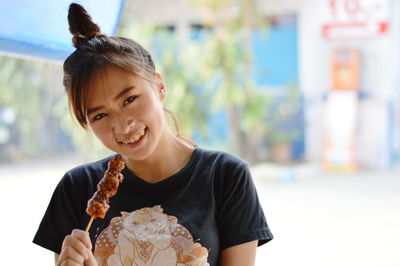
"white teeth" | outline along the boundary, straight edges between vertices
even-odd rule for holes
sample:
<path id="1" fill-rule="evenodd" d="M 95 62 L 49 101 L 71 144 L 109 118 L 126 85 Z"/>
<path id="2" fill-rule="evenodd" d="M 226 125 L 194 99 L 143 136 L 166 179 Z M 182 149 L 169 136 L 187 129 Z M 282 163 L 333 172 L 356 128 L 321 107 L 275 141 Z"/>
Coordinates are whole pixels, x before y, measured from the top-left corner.
<path id="1" fill-rule="evenodd" d="M 135 142 L 139 140 L 141 136 L 142 137 L 144 135 L 145 131 L 144 129 L 141 131 L 140 132 L 129 139 L 124 141 L 120 141 L 124 144 L 130 144 Z"/>

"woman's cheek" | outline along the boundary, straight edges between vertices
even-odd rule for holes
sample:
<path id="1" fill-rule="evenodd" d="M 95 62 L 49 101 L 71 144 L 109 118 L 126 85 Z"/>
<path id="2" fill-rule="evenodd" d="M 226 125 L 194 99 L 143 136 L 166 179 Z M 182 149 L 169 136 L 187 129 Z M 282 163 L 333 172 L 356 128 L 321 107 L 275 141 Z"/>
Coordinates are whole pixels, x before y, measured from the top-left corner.
<path id="1" fill-rule="evenodd" d="M 109 137 L 110 134 L 106 128 L 106 127 L 99 124 L 92 126 L 92 130 L 96 137 L 104 144 L 105 144 L 110 141 L 107 139 L 111 137 Z"/>

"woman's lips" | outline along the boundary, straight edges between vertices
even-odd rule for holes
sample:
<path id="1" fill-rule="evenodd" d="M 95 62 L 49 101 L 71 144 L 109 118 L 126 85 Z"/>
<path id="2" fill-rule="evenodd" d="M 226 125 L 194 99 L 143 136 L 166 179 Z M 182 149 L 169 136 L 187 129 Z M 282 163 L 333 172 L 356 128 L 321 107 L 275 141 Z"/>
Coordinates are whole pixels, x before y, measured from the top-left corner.
<path id="1" fill-rule="evenodd" d="M 121 143 L 130 147 L 134 147 L 138 146 L 142 143 L 144 138 L 146 137 L 147 133 L 147 128 L 146 128 L 141 132 L 139 133 L 134 136 L 129 140 L 124 142 Z"/>

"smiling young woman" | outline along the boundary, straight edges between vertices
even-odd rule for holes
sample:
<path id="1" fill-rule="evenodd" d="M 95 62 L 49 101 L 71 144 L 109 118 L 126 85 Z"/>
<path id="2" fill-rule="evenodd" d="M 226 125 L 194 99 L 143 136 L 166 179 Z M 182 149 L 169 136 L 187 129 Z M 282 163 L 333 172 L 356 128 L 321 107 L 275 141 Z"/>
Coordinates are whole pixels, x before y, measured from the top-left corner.
<path id="1" fill-rule="evenodd" d="M 246 162 L 227 152 L 208 150 L 188 142 L 173 133 L 167 124 L 163 104 L 168 92 L 161 75 L 157 72 L 152 58 L 148 51 L 134 41 L 120 37 L 110 37 L 103 35 L 82 6 L 71 3 L 68 19 L 76 50 L 64 61 L 64 83 L 72 112 L 83 128 L 90 129 L 104 146 L 123 157 L 127 167 L 121 172 L 125 177 L 116 194 L 110 199 L 109 208 L 104 219 L 95 219 L 88 233 L 83 231 L 90 218 L 84 211 L 88 201 L 96 190 L 111 157 L 75 168 L 67 172 L 57 186 L 34 239 L 34 243 L 56 252 L 56 265 L 222 265 L 239 266 L 254 265 L 256 247 L 273 239 L 267 224 Z"/>

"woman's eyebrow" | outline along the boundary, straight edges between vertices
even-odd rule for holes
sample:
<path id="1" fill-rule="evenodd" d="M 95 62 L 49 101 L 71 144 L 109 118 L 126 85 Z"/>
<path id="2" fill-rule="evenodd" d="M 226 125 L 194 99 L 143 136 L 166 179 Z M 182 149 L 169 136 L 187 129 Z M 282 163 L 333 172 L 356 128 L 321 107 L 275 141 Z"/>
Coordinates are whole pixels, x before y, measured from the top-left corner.
<path id="1" fill-rule="evenodd" d="M 135 90 L 135 86 L 131 86 L 133 87 L 129 87 L 122 90 L 117 94 L 114 98 L 115 101 L 122 97 L 126 94 L 133 90 L 134 88 Z"/>
<path id="2" fill-rule="evenodd" d="M 97 112 L 97 111 L 102 109 L 104 107 L 102 106 L 98 106 L 93 108 L 88 109 L 87 113 L 87 117 L 88 116 L 93 113 Z"/>
<path id="3" fill-rule="evenodd" d="M 133 86 L 124 89 L 119 92 L 114 98 L 115 101 L 122 97 L 126 94 L 135 89 L 137 87 Z M 103 109 L 101 108 L 105 108 L 102 106 L 98 106 L 96 107 L 95 107 L 88 109 L 87 113 L 87 117 L 88 116 L 93 113 L 98 112 L 96 111 Z"/>

